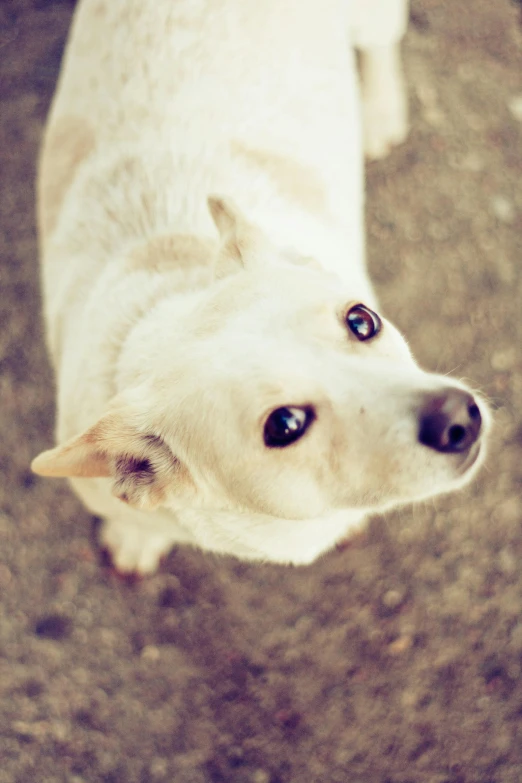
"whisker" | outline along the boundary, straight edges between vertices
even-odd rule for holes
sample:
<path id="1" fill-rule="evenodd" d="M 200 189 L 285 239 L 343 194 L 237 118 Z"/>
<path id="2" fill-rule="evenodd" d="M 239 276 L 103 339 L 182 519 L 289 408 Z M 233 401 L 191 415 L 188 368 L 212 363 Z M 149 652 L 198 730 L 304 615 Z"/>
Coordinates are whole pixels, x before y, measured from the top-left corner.
<path id="1" fill-rule="evenodd" d="M 445 377 L 452 374 L 459 369 L 462 365 L 462 363 L 461 363 L 457 365 L 452 369 L 446 372 L 442 373 L 439 373 Z"/>

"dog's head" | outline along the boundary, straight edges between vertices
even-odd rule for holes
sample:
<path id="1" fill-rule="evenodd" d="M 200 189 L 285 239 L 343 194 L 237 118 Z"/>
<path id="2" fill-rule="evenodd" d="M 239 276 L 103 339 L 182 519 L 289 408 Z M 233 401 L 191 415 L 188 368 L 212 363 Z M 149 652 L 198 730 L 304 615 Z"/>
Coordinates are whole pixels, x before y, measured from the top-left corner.
<path id="1" fill-rule="evenodd" d="M 361 300 L 359 291 L 346 291 L 336 277 L 324 272 L 317 262 L 274 247 L 264 235 L 246 222 L 227 201 L 210 199 L 210 208 L 222 238 L 214 285 L 184 297 L 182 304 L 166 298 L 136 329 L 121 363 L 122 392 L 99 422 L 78 437 L 37 457 L 33 470 L 44 475 L 111 478 L 115 496 L 144 510 L 164 506 L 180 514 L 183 508 L 213 513 L 213 526 L 227 519 L 227 551 L 240 554 L 249 545 L 250 517 L 266 535 L 259 555 L 267 559 L 280 559 L 275 520 L 298 529 L 299 520 L 316 520 L 319 530 L 324 519 L 343 510 L 362 512 L 376 511 L 460 487 L 474 474 L 483 456 L 489 417 L 486 405 L 461 384 L 419 369 L 399 331 L 377 312 L 373 301 Z"/>

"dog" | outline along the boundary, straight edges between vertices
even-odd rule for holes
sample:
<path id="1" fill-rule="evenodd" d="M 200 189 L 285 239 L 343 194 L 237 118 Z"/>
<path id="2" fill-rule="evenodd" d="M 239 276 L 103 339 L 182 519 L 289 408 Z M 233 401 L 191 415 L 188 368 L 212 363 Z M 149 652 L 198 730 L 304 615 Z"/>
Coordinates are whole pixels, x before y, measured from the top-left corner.
<path id="1" fill-rule="evenodd" d="M 365 267 L 363 157 L 382 157 L 408 134 L 407 103 L 399 51 L 408 12 L 403 0 L 124 0 L 82 0 L 77 8 L 43 142 L 38 176 L 38 218 L 47 342 L 57 381 L 57 446 L 36 456 L 31 468 L 42 476 L 67 477 L 87 507 L 104 520 L 99 539 L 121 572 L 151 573 L 174 544 L 186 544 L 251 560 L 307 565 L 361 527 L 368 515 L 464 486 L 483 461 L 490 417 L 486 404 L 461 383 L 420 369 L 399 331 L 382 315 Z M 360 88 L 354 48 L 360 50 Z"/>

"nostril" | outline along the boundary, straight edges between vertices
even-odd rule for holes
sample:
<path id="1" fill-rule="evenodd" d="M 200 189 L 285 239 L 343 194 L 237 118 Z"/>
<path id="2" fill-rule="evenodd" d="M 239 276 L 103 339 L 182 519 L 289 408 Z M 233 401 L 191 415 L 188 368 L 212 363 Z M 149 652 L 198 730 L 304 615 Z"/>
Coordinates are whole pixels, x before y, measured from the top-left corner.
<path id="1" fill-rule="evenodd" d="M 481 422 L 481 415 L 479 407 L 474 402 L 469 405 L 468 410 L 470 417 L 475 421 Z"/>
<path id="2" fill-rule="evenodd" d="M 420 413 L 419 422 L 419 441 L 424 445 L 437 451 L 453 453 L 467 451 L 478 438 L 481 427 L 481 415 L 479 407 L 472 396 L 468 393 L 459 389 L 448 389 L 427 399 Z"/>
<path id="3" fill-rule="evenodd" d="M 448 445 L 457 449 L 460 445 L 466 438 L 466 428 L 459 424 L 450 426 L 448 433 Z"/>

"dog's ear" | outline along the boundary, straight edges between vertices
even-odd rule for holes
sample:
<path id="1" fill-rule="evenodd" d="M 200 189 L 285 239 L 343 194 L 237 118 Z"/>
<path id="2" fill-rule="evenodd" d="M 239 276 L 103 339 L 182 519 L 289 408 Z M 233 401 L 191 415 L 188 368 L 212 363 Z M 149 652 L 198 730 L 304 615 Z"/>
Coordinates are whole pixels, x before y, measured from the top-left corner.
<path id="1" fill-rule="evenodd" d="M 243 215 L 236 206 L 230 199 L 217 195 L 209 195 L 207 201 L 209 210 L 221 238 L 225 242 L 234 236 L 242 225 L 239 224 L 247 222 Z"/>
<path id="2" fill-rule="evenodd" d="M 216 278 L 222 278 L 248 265 L 254 264 L 262 252 L 268 249 L 269 242 L 261 230 L 250 223 L 238 208 L 230 199 L 216 195 L 210 195 L 207 200 L 209 210 L 220 235 L 221 241 L 221 247 L 216 266 Z"/>
<path id="3" fill-rule="evenodd" d="M 124 502 L 144 510 L 151 510 L 163 504 L 170 493 L 176 493 L 192 484 L 188 471 L 176 458 L 161 437 L 142 429 L 131 409 L 122 408 L 108 413 L 82 434 L 50 450 L 43 452 L 33 460 L 31 467 L 36 474 L 49 477 L 94 478 L 104 477 L 113 479 L 112 493 Z"/>

